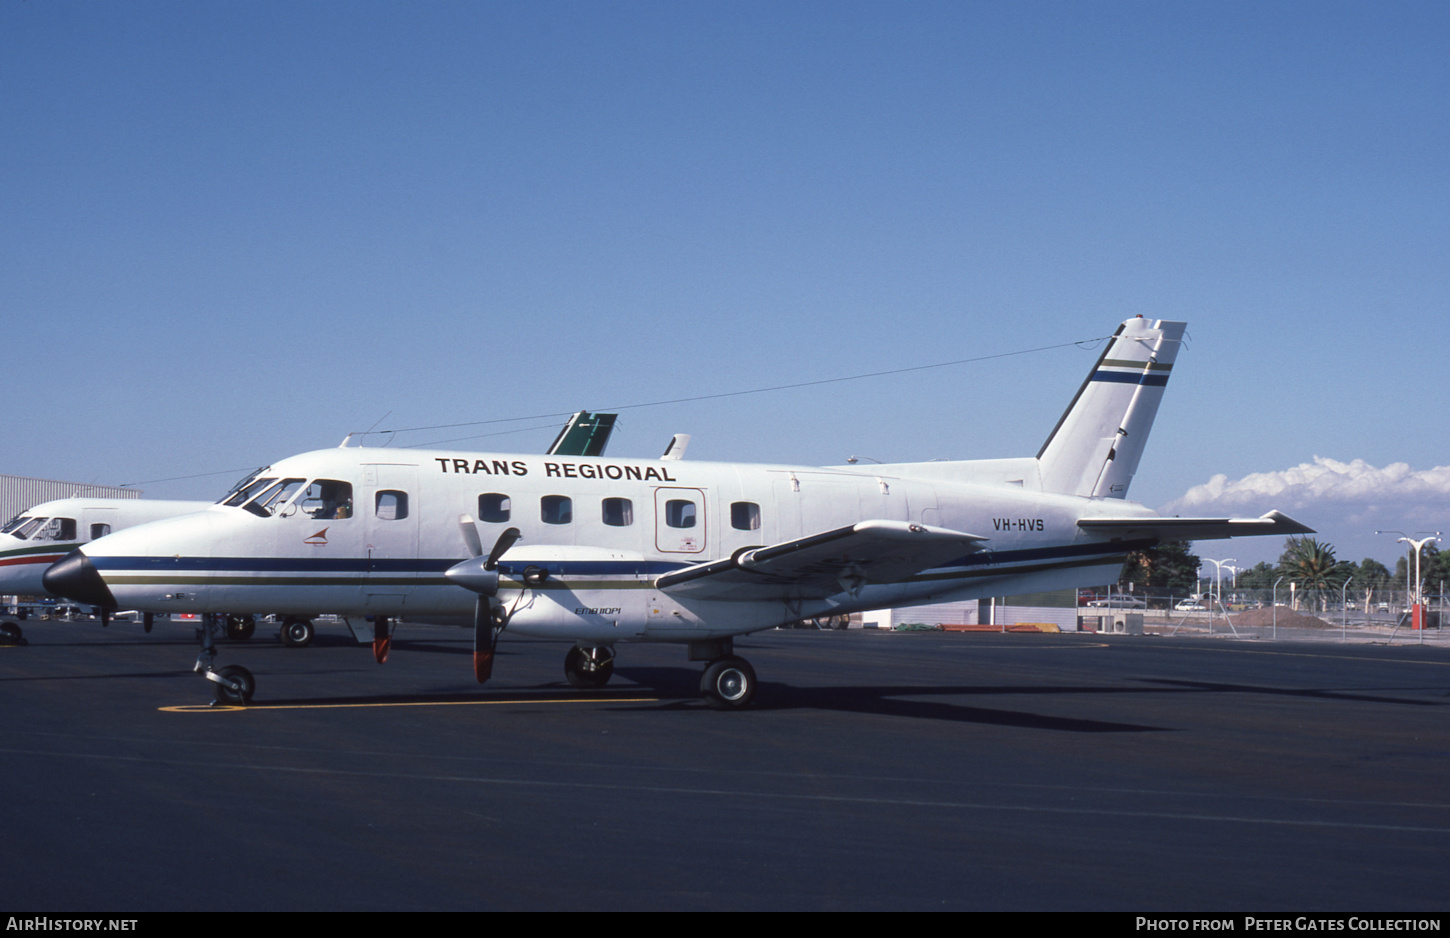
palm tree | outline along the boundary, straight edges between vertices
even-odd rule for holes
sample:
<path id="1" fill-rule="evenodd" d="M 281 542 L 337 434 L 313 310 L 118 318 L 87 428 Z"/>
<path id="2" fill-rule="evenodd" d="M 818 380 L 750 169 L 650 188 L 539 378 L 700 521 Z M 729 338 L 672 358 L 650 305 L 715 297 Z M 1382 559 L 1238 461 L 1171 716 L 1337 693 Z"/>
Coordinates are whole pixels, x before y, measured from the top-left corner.
<path id="1" fill-rule="evenodd" d="M 1279 571 L 1302 590 L 1319 590 L 1321 604 L 1327 601 L 1325 593 L 1334 587 L 1335 574 L 1342 565 L 1336 560 L 1333 546 L 1309 537 L 1292 537 L 1287 540 L 1279 561 Z"/>

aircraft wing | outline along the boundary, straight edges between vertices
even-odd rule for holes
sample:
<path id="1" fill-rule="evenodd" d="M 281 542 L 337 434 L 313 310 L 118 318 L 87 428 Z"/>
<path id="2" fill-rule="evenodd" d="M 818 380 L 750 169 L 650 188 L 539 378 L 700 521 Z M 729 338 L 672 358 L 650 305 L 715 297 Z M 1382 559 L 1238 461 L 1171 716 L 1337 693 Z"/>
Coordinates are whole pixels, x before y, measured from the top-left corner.
<path id="1" fill-rule="evenodd" d="M 1087 532 L 1129 539 L 1152 537 L 1161 541 L 1222 539 L 1240 536 L 1281 534 L 1285 535 L 1312 534 L 1314 530 L 1277 511 L 1271 511 L 1258 518 L 1190 518 L 1168 517 L 1144 518 L 1086 518 L 1078 521 L 1078 527 Z"/>
<path id="2" fill-rule="evenodd" d="M 749 601 L 823 598 L 843 592 L 855 592 L 865 584 L 890 583 L 958 558 L 980 548 L 977 543 L 987 538 L 948 529 L 897 521 L 872 520 L 774 545 L 738 550 L 732 557 L 677 570 L 657 577 L 656 588 L 679 597 Z"/>

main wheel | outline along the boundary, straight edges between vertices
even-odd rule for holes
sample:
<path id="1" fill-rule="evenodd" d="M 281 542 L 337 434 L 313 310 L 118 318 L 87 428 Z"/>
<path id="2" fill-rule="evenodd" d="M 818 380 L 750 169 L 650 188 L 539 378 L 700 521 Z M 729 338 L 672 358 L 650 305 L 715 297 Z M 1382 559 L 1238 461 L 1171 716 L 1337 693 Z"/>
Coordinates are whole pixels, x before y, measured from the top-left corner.
<path id="1" fill-rule="evenodd" d="M 310 620 L 296 617 L 287 617 L 283 622 L 280 633 L 280 639 L 283 645 L 289 647 L 302 647 L 310 644 L 315 636 L 315 630 Z"/>
<path id="2" fill-rule="evenodd" d="M 572 687 L 583 689 L 595 689 L 604 687 L 611 678 L 613 670 L 614 652 L 610 646 L 599 646 L 585 649 L 575 646 L 566 655 L 564 666 L 566 677 Z"/>
<path id="3" fill-rule="evenodd" d="M 240 665 L 231 665 L 221 669 L 216 673 L 239 686 L 235 689 L 220 683 L 213 683 L 216 703 L 237 706 L 244 706 L 250 702 L 255 689 L 255 680 L 250 671 Z"/>
<path id="4" fill-rule="evenodd" d="M 28 643 L 23 636 L 22 630 L 17 622 L 13 620 L 6 620 L 0 623 L 0 645 L 23 645 Z"/>
<path id="5" fill-rule="evenodd" d="M 228 615 L 226 619 L 226 624 L 225 628 L 227 637 L 232 640 L 249 640 L 255 632 L 255 619 L 251 616 L 234 616 Z"/>
<path id="6" fill-rule="evenodd" d="M 753 698 L 757 684 L 755 672 L 748 662 L 740 658 L 724 658 L 711 663 L 702 675 L 701 688 L 702 697 L 708 705 L 716 709 L 738 709 L 747 706 Z"/>

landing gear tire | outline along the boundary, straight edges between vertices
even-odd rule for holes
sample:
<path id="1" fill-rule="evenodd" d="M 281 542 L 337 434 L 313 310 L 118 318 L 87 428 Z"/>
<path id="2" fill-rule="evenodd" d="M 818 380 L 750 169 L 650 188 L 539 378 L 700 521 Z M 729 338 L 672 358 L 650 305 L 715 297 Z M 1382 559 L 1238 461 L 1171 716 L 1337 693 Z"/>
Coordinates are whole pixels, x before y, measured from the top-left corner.
<path id="1" fill-rule="evenodd" d="M 751 665 L 743 659 L 731 657 L 714 661 L 705 669 L 701 682 L 701 694 L 707 705 L 715 709 L 726 710 L 745 708 L 753 698 L 757 685 L 756 675 Z"/>
<path id="2" fill-rule="evenodd" d="M 228 639 L 240 641 L 249 640 L 255 632 L 255 620 L 251 615 L 245 616 L 227 616 L 225 628 L 226 635 Z"/>
<path id="3" fill-rule="evenodd" d="M 22 629 L 15 620 L 6 620 L 0 623 L 0 645 L 25 645 L 29 642 L 23 637 Z"/>
<path id="4" fill-rule="evenodd" d="M 303 647 L 309 645 L 315 637 L 315 630 L 310 620 L 296 617 L 289 617 L 284 620 L 279 635 L 282 645 L 289 647 Z"/>
<path id="5" fill-rule="evenodd" d="M 232 665 L 220 669 L 217 674 L 228 681 L 237 685 L 235 689 L 221 683 L 214 683 L 214 696 L 218 704 L 237 706 L 245 706 L 250 702 L 255 689 L 255 680 L 250 671 L 240 665 Z"/>
<path id="6" fill-rule="evenodd" d="M 608 646 L 600 646 L 589 648 L 581 648 L 575 645 L 566 655 L 564 666 L 566 677 L 571 686 L 581 689 L 596 689 L 604 687 L 611 678 L 614 665 L 614 650 Z"/>

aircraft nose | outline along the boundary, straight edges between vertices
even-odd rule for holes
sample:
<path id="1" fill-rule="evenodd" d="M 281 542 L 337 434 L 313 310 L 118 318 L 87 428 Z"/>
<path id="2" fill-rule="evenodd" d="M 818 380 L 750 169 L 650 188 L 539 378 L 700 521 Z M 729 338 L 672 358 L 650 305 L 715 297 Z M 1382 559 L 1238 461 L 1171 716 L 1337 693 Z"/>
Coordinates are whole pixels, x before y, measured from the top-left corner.
<path id="1" fill-rule="evenodd" d="M 42 576 L 42 583 L 47 590 L 57 595 L 89 605 L 110 608 L 117 608 L 117 602 L 104 580 L 89 559 L 81 550 L 77 549 L 50 567 Z"/>

